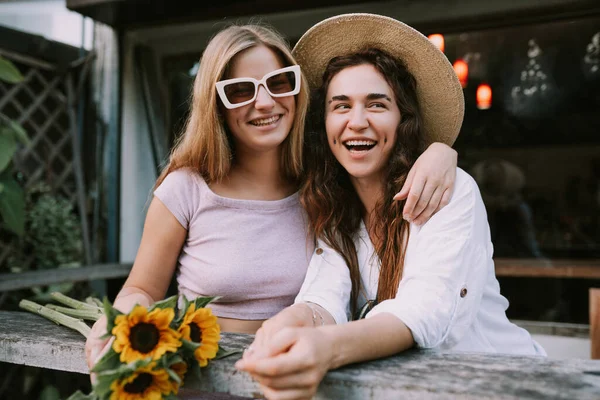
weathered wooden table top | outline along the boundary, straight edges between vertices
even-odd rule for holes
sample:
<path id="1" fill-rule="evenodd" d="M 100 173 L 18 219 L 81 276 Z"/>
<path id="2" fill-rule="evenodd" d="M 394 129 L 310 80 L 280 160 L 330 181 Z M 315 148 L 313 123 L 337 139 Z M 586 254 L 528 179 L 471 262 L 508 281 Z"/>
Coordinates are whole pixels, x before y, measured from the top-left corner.
<path id="1" fill-rule="evenodd" d="M 600 361 L 586 360 L 563 360 L 534 357 L 480 354 L 448 354 L 425 351 L 408 351 L 403 354 L 376 361 L 349 366 L 330 372 L 321 384 L 317 399 L 427 399 L 558 399 L 573 400 L 600 399 Z M 1 311 L 0 316 L 0 362 L 6 362 L 81 373 L 88 373 L 84 358 L 84 339 L 80 334 L 29 313 Z M 230 357 L 212 362 L 204 371 L 200 379 L 186 381 L 186 385 L 193 389 L 230 393 L 242 396 L 260 397 L 258 387 L 247 375 L 236 370 L 233 365 L 240 355 Z M 242 349 L 252 341 L 252 336 L 223 333 L 221 344 L 228 349 Z"/>

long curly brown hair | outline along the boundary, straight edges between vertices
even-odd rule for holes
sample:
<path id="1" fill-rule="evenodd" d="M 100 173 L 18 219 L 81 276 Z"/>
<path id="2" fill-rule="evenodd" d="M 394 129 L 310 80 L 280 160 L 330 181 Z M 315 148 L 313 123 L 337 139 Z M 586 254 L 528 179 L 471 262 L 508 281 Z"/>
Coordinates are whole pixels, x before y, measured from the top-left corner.
<path id="1" fill-rule="evenodd" d="M 422 131 L 421 115 L 417 98 L 416 81 L 401 61 L 382 51 L 374 48 L 368 48 L 356 53 L 331 59 L 324 73 L 322 86 L 314 92 L 305 141 L 305 156 L 306 178 L 300 192 L 302 203 L 307 212 L 310 226 L 315 235 L 338 252 L 344 259 L 349 267 L 352 283 L 351 308 L 354 315 L 357 309 L 358 296 L 362 289 L 356 248 L 354 243 L 365 209 L 351 183 L 349 175 L 330 151 L 325 130 L 325 104 L 327 89 L 333 77 L 345 68 L 368 64 L 380 72 L 392 89 L 401 115 L 401 120 L 397 130 L 397 139 L 386 167 L 387 174 L 384 178 L 384 195 L 378 202 L 370 220 L 371 224 L 370 235 L 376 235 L 375 250 L 381 262 L 377 295 L 378 302 L 395 297 L 403 271 L 405 248 L 409 233 L 409 225 L 402 217 L 403 201 L 394 201 L 392 196 L 401 190 L 410 169 L 425 147 L 427 139 Z"/>

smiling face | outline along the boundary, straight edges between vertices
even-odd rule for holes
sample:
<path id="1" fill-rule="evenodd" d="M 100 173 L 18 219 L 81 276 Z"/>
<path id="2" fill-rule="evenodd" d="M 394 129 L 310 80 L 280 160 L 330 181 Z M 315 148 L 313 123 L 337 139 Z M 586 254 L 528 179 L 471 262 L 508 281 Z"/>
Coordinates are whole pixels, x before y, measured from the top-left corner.
<path id="1" fill-rule="evenodd" d="M 294 96 L 272 98 L 261 84 L 258 89 L 258 93 L 255 101 L 247 105 L 233 109 L 222 109 L 225 118 L 225 122 L 232 134 L 235 142 L 237 152 L 249 151 L 254 152 L 263 152 L 280 149 L 282 144 L 288 135 L 293 124 L 296 103 Z M 266 46 L 255 46 L 244 51 L 235 56 L 231 62 L 228 75 L 222 79 L 229 79 L 249 77 L 259 80 L 269 73 L 285 66 L 274 52 Z"/>
<path id="2" fill-rule="evenodd" d="M 370 64 L 364 64 L 343 69 L 332 78 L 327 89 L 326 98 L 325 124 L 329 146 L 335 157 L 353 179 L 381 183 L 384 175 L 384 170 L 396 142 L 397 130 L 401 117 L 393 91 L 383 76 Z"/>

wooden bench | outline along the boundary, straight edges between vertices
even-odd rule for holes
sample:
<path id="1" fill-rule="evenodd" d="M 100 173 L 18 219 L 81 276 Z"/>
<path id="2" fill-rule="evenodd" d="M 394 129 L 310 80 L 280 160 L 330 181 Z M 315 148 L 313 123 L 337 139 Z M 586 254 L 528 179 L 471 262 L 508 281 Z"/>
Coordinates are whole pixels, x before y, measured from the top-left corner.
<path id="1" fill-rule="evenodd" d="M 494 258 L 496 276 L 501 277 L 520 277 L 543 278 L 571 278 L 594 279 L 600 279 L 600 260 L 580 260 L 558 259 L 528 259 Z"/>
<path id="2" fill-rule="evenodd" d="M 427 351 L 408 351 L 403 354 L 376 361 L 348 366 L 328 373 L 320 387 L 316 399 L 338 399 L 353 400 L 414 398 L 419 399 L 522 399 L 600 399 L 600 361 L 586 360 L 556 360 L 538 357 L 474 354 L 446 354 Z M 0 362 L 4 362 L 67 371 L 84 374 L 88 372 L 84 358 L 84 339 L 80 334 L 29 313 L 0 311 Z M 261 397 L 258 386 L 245 374 L 236 370 L 233 365 L 239 356 L 233 356 L 212 362 L 203 372 L 202 379 L 187 379 L 186 388 L 193 391 L 224 392 L 242 396 Z M 224 333 L 222 340 L 223 346 L 229 349 L 242 349 L 251 342 L 253 336 Z"/>
<path id="3" fill-rule="evenodd" d="M 122 278 L 127 277 L 133 264 L 99 264 L 72 268 L 59 268 L 44 270 L 31 271 L 20 273 L 14 273 L 0 274 L 0 292 L 5 292 L 24 289 L 39 286 L 45 286 L 62 283 L 69 282 L 91 281 L 92 280 Z"/>

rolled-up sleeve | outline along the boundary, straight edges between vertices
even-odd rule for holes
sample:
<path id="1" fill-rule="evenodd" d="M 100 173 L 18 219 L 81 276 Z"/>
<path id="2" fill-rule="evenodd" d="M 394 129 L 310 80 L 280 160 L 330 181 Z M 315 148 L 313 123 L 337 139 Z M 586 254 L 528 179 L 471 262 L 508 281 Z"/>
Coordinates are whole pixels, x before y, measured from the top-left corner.
<path id="1" fill-rule="evenodd" d="M 395 298 L 383 301 L 373 308 L 367 318 L 383 313 L 393 314 L 403 322 L 411 331 L 416 344 L 420 348 L 450 347 L 461 339 L 474 320 L 478 311 L 491 261 L 491 249 L 489 245 L 489 231 L 485 209 L 475 182 L 461 170 L 461 181 L 457 186 L 450 204 L 441 210 L 416 232 L 416 238 L 410 242 L 406 252 L 403 275 Z"/>
<path id="2" fill-rule="evenodd" d="M 311 259 L 306 276 L 300 291 L 295 300 L 295 303 L 306 302 L 314 303 L 319 305 L 329 312 L 338 325 L 348 321 L 348 313 L 351 288 L 352 287 L 349 270 L 344 260 L 336 251 L 319 240 Z"/>

